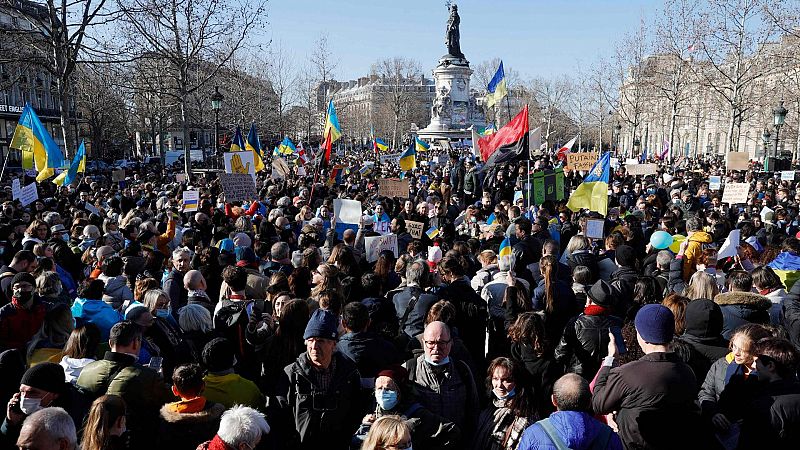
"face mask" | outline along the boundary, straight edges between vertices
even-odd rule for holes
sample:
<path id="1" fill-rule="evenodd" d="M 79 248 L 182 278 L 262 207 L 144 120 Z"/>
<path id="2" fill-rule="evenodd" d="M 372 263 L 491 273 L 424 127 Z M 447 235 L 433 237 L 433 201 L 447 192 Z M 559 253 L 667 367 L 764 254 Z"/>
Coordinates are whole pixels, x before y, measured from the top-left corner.
<path id="1" fill-rule="evenodd" d="M 397 405 L 398 401 L 398 395 L 397 391 L 390 390 L 386 389 L 377 389 L 375 392 L 375 396 L 377 404 L 384 410 L 391 410 Z"/>
<path id="2" fill-rule="evenodd" d="M 29 291 L 14 290 L 13 293 L 14 296 L 20 304 L 27 304 L 32 301 L 33 296 L 33 292 Z"/>
<path id="3" fill-rule="evenodd" d="M 450 360 L 449 356 L 444 358 L 443 360 L 438 363 L 434 362 L 427 357 L 429 356 L 425 356 L 425 361 L 429 364 L 433 366 L 442 366 L 447 365 L 450 361 Z"/>
<path id="4" fill-rule="evenodd" d="M 514 397 L 516 392 L 516 388 L 511 389 L 513 390 L 507 392 L 504 396 L 500 394 L 498 389 L 493 389 L 493 393 L 497 398 L 502 400 L 507 399 L 513 398 Z"/>
<path id="5" fill-rule="evenodd" d="M 27 398 L 23 392 L 20 399 L 20 409 L 25 415 L 29 416 L 34 413 L 42 409 L 41 403 L 41 399 L 35 398 Z"/>
<path id="6" fill-rule="evenodd" d="M 170 310 L 168 309 L 157 309 L 156 312 L 156 317 L 165 318 L 169 317 L 170 315 Z"/>

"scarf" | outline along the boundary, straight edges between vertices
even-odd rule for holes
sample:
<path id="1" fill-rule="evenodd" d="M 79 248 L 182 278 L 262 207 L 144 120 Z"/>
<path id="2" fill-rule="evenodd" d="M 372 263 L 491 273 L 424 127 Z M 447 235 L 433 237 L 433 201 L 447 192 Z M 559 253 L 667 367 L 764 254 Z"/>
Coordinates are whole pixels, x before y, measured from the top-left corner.
<path id="1" fill-rule="evenodd" d="M 192 399 L 187 399 L 172 403 L 169 405 L 171 410 L 178 413 L 196 413 L 204 410 L 206 404 L 206 400 L 203 396 L 199 396 Z"/>
<path id="2" fill-rule="evenodd" d="M 603 315 L 607 315 L 611 314 L 611 309 L 609 308 L 598 305 L 590 305 L 585 307 L 584 312 L 585 315 L 596 316 Z"/>
<path id="3" fill-rule="evenodd" d="M 208 443 L 207 450 L 230 450 L 231 448 L 220 438 L 217 433 Z"/>
<path id="4" fill-rule="evenodd" d="M 210 298 L 207 293 L 203 290 L 189 290 L 188 292 L 188 296 L 191 297 L 202 297 L 210 300 Z"/>
<path id="5" fill-rule="evenodd" d="M 493 405 L 498 408 L 494 412 L 494 426 L 492 430 L 493 440 L 501 444 L 505 449 L 512 450 L 516 448 L 519 441 L 524 430 L 532 423 L 530 419 L 526 417 L 518 417 L 513 414 L 509 406 L 511 399 L 498 399 L 494 398 Z"/>

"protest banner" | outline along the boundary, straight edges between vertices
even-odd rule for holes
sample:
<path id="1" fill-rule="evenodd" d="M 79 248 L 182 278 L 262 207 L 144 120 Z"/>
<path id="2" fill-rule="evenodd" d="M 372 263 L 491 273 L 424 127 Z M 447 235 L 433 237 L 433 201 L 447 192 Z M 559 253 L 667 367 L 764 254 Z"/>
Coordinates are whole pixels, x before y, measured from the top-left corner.
<path id="1" fill-rule="evenodd" d="M 291 176 L 291 171 L 285 159 L 280 157 L 277 157 L 272 160 L 272 179 L 287 179 Z"/>
<path id="2" fill-rule="evenodd" d="M 21 193 L 21 190 L 20 179 L 16 178 L 12 180 L 12 196 L 13 200 L 18 200 Z"/>
<path id="3" fill-rule="evenodd" d="M 397 162 L 401 154 L 402 153 L 393 153 L 389 154 L 381 155 L 379 159 L 380 159 L 380 163 L 383 164 L 389 162 Z"/>
<path id="4" fill-rule="evenodd" d="M 188 190 L 183 192 L 183 199 L 182 203 L 184 212 L 194 212 L 198 210 L 199 200 L 199 191 L 195 190 Z"/>
<path id="5" fill-rule="evenodd" d="M 240 173 L 251 174 L 255 181 L 255 166 L 253 153 L 249 151 L 243 151 L 241 152 L 227 152 L 223 154 L 225 171 L 227 173 Z"/>
<path id="6" fill-rule="evenodd" d="M 567 166 L 572 170 L 578 171 L 582 170 L 589 171 L 599 158 L 599 152 L 581 152 L 579 153 L 567 153 Z"/>
<path id="7" fill-rule="evenodd" d="M 410 235 L 415 239 L 421 239 L 423 231 L 424 223 L 420 222 L 412 221 L 406 221 L 406 228 Z"/>
<path id="8" fill-rule="evenodd" d="M 749 170 L 749 152 L 729 152 L 727 155 L 726 165 L 728 170 Z"/>
<path id="9" fill-rule="evenodd" d="M 220 173 L 219 176 L 227 202 L 232 202 L 239 201 L 244 202 L 256 199 L 257 197 L 255 185 L 253 177 L 245 173 Z"/>
<path id="10" fill-rule="evenodd" d="M 378 233 L 382 235 L 387 235 L 391 233 L 390 227 L 391 223 L 392 222 L 386 221 L 375 221 L 373 224 L 373 230 Z"/>
<path id="11" fill-rule="evenodd" d="M 334 199 L 333 206 L 337 223 L 358 224 L 362 214 L 362 206 L 361 201 L 344 199 Z"/>
<path id="12" fill-rule="evenodd" d="M 721 187 L 721 176 L 710 176 L 709 179 L 709 189 L 712 190 L 719 190 Z"/>
<path id="13" fill-rule="evenodd" d="M 746 203 L 749 191 L 750 185 L 749 183 L 727 183 L 723 192 L 722 203 L 727 203 L 731 205 L 739 203 Z"/>
<path id="14" fill-rule="evenodd" d="M 387 234 L 389 235 L 374 237 L 365 237 L 365 245 L 367 261 L 371 263 L 377 261 L 378 258 L 381 251 L 386 250 L 394 251 L 393 252 L 396 259 L 398 256 L 398 247 L 397 236 L 394 234 Z"/>
<path id="15" fill-rule="evenodd" d="M 781 174 L 781 181 L 794 181 L 795 177 L 795 171 L 782 171 Z"/>
<path id="16" fill-rule="evenodd" d="M 601 219 L 587 219 L 586 237 L 593 239 L 603 239 L 604 235 L 604 227 L 605 221 Z"/>
<path id="17" fill-rule="evenodd" d="M 186 174 L 180 173 L 175 175 L 176 179 L 176 182 L 181 183 L 181 184 L 185 182 L 186 182 Z"/>
<path id="18" fill-rule="evenodd" d="M 38 200 L 38 192 L 36 182 L 34 182 L 26 186 L 21 189 L 19 199 L 20 202 L 23 207 L 27 206 L 37 200 Z"/>
<path id="19" fill-rule="evenodd" d="M 120 169 L 122 170 L 113 170 L 112 173 L 112 182 L 117 183 L 115 182 L 124 181 L 126 177 L 126 173 L 124 169 Z"/>
<path id="20" fill-rule="evenodd" d="M 409 191 L 408 180 L 404 180 L 384 178 L 377 179 L 379 189 L 378 191 L 379 195 L 392 198 L 392 197 L 407 198 L 409 195 Z"/>
<path id="21" fill-rule="evenodd" d="M 632 164 L 630 165 L 626 165 L 625 168 L 628 175 L 652 175 L 657 173 L 658 168 L 658 164 Z"/>

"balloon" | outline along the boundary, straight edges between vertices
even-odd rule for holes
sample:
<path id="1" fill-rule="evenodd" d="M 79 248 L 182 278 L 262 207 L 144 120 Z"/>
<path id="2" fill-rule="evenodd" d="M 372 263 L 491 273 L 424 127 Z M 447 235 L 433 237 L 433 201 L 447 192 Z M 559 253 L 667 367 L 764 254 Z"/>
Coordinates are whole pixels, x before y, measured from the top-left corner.
<path id="1" fill-rule="evenodd" d="M 656 249 L 662 250 L 668 248 L 673 242 L 673 238 L 670 234 L 662 230 L 654 232 L 651 236 L 650 241 L 651 246 Z"/>
<path id="2" fill-rule="evenodd" d="M 680 246 L 681 243 L 686 240 L 686 237 L 682 235 L 676 235 L 672 236 L 673 240 L 672 244 L 669 247 L 669 249 L 674 252 L 673 253 L 677 254 L 679 252 Z"/>

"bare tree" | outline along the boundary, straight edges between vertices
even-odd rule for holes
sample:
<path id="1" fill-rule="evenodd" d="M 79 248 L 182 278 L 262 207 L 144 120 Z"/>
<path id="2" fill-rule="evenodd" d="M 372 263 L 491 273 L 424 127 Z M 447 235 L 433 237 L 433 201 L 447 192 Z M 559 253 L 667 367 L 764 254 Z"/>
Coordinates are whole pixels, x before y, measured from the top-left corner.
<path id="1" fill-rule="evenodd" d="M 555 130 L 554 123 L 559 117 L 565 115 L 568 94 L 571 90 L 570 81 L 565 75 L 554 79 L 535 78 L 530 82 L 531 90 L 542 112 L 542 117 L 544 125 L 544 129 L 542 134 L 550 149 L 551 138 Z"/>
<path id="2" fill-rule="evenodd" d="M 617 44 L 614 55 L 609 66 L 605 68 L 609 78 L 607 83 L 619 86 L 619 91 L 609 90 L 604 91 L 608 103 L 615 111 L 617 116 L 631 127 L 631 149 L 633 149 L 635 142 L 640 139 L 639 132 L 646 99 L 648 94 L 646 85 L 643 81 L 646 76 L 646 69 L 645 63 L 650 50 L 649 36 L 646 32 L 647 28 L 645 21 L 641 20 L 638 28 L 632 33 L 627 35 Z M 644 136 L 646 141 L 648 136 Z"/>
<path id="3" fill-rule="evenodd" d="M 265 0 L 241 0 L 233 3 L 222 0 L 117 0 L 124 19 L 125 48 L 133 58 L 157 61 L 159 69 L 168 76 L 167 82 L 160 87 L 159 91 L 176 102 L 180 112 L 180 122 L 185 142 L 184 146 L 185 172 L 190 176 L 189 123 L 190 95 L 208 83 L 222 68 L 231 63 L 237 51 L 248 46 L 256 24 L 260 24 L 265 15 Z M 191 70 L 198 65 L 202 66 L 204 70 Z"/>
<path id="4" fill-rule="evenodd" d="M 298 82 L 298 75 L 295 70 L 294 59 L 293 55 L 286 50 L 281 43 L 275 43 L 271 46 L 266 67 L 266 72 L 275 93 L 277 104 L 275 110 L 277 114 L 277 130 L 280 135 L 284 135 L 287 130 L 285 117 L 288 110 L 297 100 L 297 91 L 296 86 Z"/>
<path id="5" fill-rule="evenodd" d="M 119 69 L 122 67 L 110 64 L 96 64 L 92 65 L 79 65 L 76 74 L 76 106 L 83 113 L 83 118 L 88 126 L 94 153 L 101 157 L 108 156 L 109 145 L 119 148 L 121 141 L 123 155 L 128 153 L 129 147 L 133 142 L 133 126 L 130 108 L 130 92 L 124 89 L 118 82 L 122 75 Z"/>
<path id="6" fill-rule="evenodd" d="M 373 65 L 372 73 L 376 75 L 381 86 L 376 93 L 380 105 L 388 109 L 393 120 L 392 129 L 392 148 L 398 148 L 398 135 L 401 125 L 411 124 L 409 119 L 414 110 L 419 108 L 421 103 L 420 90 L 423 86 L 423 78 L 420 65 L 417 61 L 401 57 L 394 57 L 381 60 Z"/>

